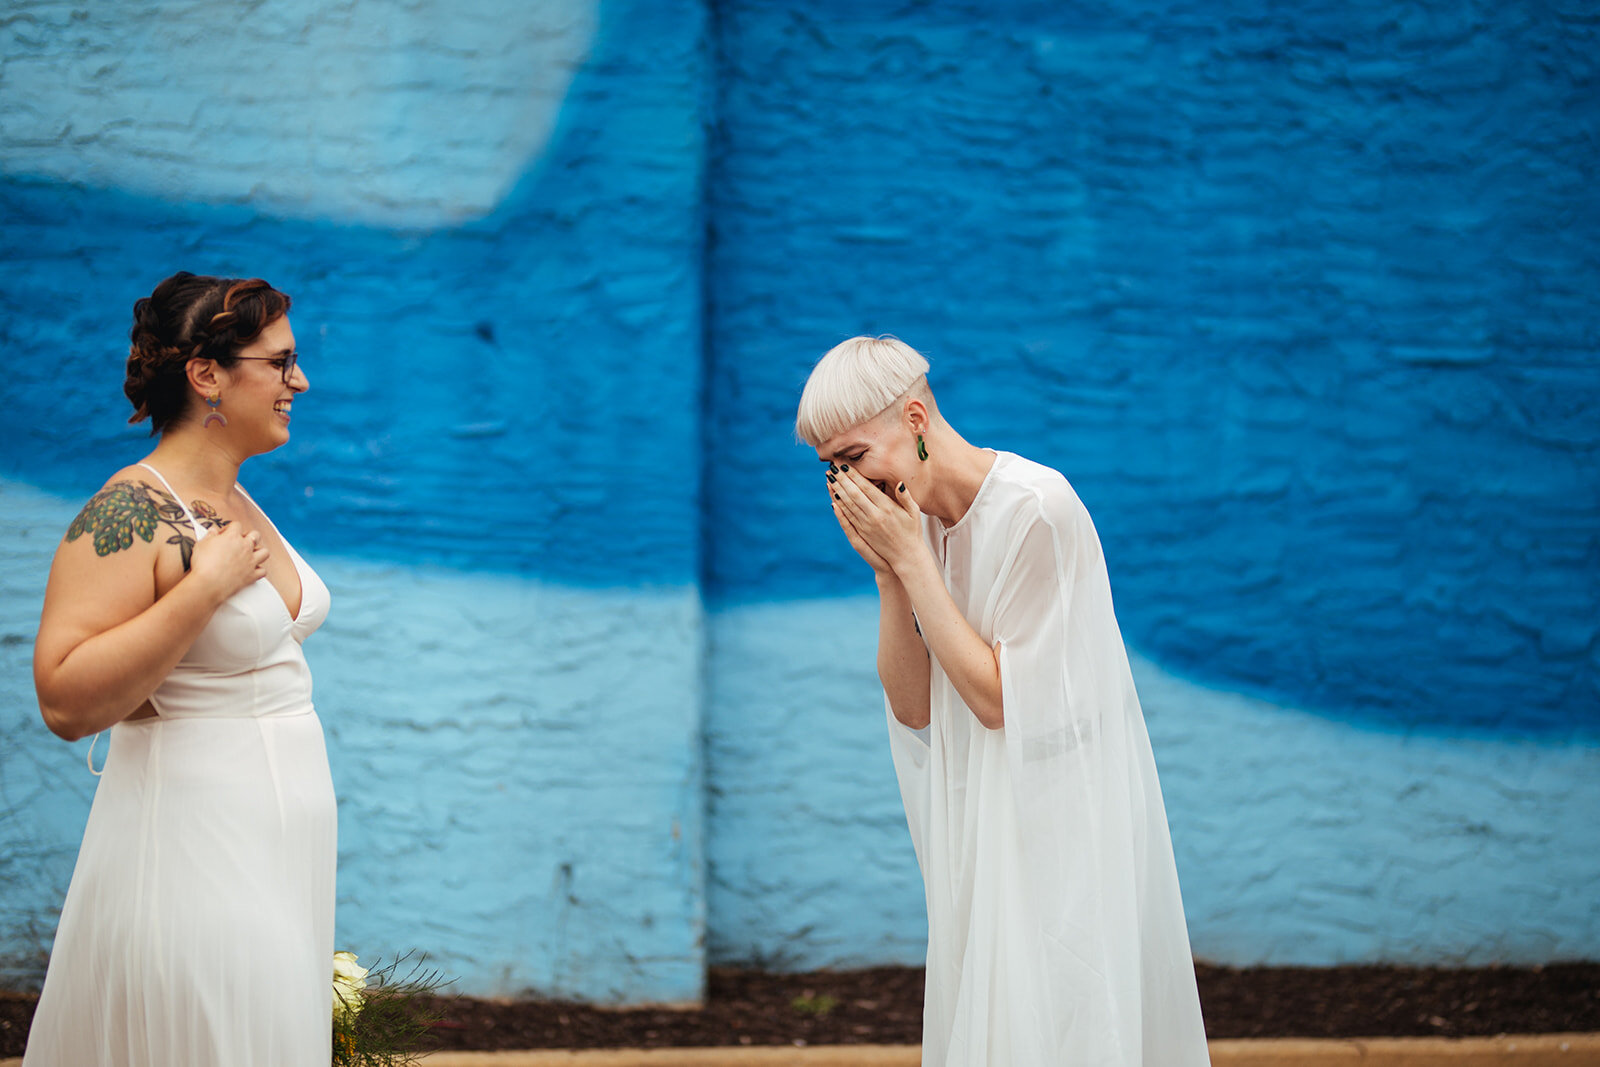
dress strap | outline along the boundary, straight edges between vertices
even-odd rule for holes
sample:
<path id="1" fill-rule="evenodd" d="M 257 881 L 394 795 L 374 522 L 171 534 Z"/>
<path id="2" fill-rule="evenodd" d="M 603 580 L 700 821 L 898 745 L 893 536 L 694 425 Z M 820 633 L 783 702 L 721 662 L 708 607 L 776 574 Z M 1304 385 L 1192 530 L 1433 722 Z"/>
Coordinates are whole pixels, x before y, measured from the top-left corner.
<path id="1" fill-rule="evenodd" d="M 235 489 L 261 514 L 273 531 L 286 546 L 288 543 L 265 510 L 258 505 L 242 485 L 236 482 Z"/>
<path id="2" fill-rule="evenodd" d="M 195 532 L 197 541 L 205 535 L 204 528 L 196 521 L 194 516 L 171 485 L 159 471 L 149 464 L 141 461 L 136 465 L 147 470 L 156 477 L 182 510 Z M 103 774 L 104 768 L 96 769 L 94 762 L 94 749 L 101 732 L 97 732 L 91 739 L 91 744 L 86 756 L 87 768 L 97 777 Z"/>
<path id="3" fill-rule="evenodd" d="M 158 470 L 147 463 L 141 461 L 137 465 L 151 472 L 158 479 L 181 509 L 195 531 L 196 541 L 205 536 L 205 531 L 196 520 L 181 498 Z"/>
<path id="4" fill-rule="evenodd" d="M 156 477 L 182 510 L 195 532 L 197 541 L 204 536 L 204 530 L 196 520 L 181 498 L 158 470 L 147 463 L 141 461 L 136 465 L 147 470 Z M 103 768 L 97 769 L 94 764 L 94 749 L 101 732 L 97 732 L 91 739 L 91 744 L 86 756 L 87 768 L 97 777 L 103 774 Z"/>
<path id="5" fill-rule="evenodd" d="M 91 744 L 87 754 L 87 760 L 88 768 L 95 777 L 101 776 L 104 772 L 104 768 L 96 769 L 94 762 L 94 748 L 100 734 L 98 730 L 91 739 Z"/>
<path id="6" fill-rule="evenodd" d="M 298 555 L 291 544 L 278 528 L 268 513 L 258 504 L 254 500 L 241 484 L 236 482 L 234 488 L 260 513 L 279 540 L 292 555 Z"/>

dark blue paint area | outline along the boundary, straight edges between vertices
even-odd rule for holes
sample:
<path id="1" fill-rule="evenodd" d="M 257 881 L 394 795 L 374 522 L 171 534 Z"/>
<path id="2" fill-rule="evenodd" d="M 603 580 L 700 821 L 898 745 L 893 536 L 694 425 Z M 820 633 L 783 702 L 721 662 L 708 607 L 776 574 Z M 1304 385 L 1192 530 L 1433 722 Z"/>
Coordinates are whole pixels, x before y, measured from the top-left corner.
<path id="1" fill-rule="evenodd" d="M 145 428 L 124 427 L 130 408 L 120 392 L 132 303 L 173 270 L 264 276 L 295 298 L 291 318 L 312 389 L 295 407 L 292 443 L 245 466 L 243 480 L 301 546 L 522 573 L 586 584 L 692 583 L 698 574 L 702 201 L 706 16 L 695 4 L 608 5 L 592 57 L 575 79 L 547 154 L 493 216 L 446 232 L 394 233 L 329 222 L 285 222 L 233 208 L 185 205 L 52 184 L 0 181 L 0 339 L 8 358 L 1 391 L 9 424 L 0 473 L 85 498 L 115 469 L 143 454 Z"/>
<path id="2" fill-rule="evenodd" d="M 1199 680 L 1391 728 L 1562 734 L 1600 727 L 1600 197 L 1600 27 L 1587 4 L 1432 5 L 1383 3 L 907 4 L 827 0 L 777 6 L 741 0 L 718 7 L 719 117 L 711 175 L 707 587 L 722 602 L 869 592 L 871 579 L 832 524 L 814 455 L 788 437 L 795 401 L 812 360 L 851 333 L 893 332 L 927 352 L 947 415 L 973 442 L 1016 451 L 1063 470 L 1096 516 L 1129 642 Z"/>

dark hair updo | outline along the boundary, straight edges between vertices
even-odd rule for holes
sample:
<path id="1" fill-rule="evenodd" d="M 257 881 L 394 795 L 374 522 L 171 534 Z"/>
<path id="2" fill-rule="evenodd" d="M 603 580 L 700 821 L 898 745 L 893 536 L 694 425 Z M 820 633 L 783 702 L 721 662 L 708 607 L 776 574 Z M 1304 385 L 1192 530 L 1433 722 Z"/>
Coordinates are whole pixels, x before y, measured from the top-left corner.
<path id="1" fill-rule="evenodd" d="M 161 282 L 149 297 L 136 301 L 124 390 L 135 409 L 130 424 L 150 417 L 153 435 L 162 431 L 183 413 L 188 397 L 187 363 L 194 358 L 208 358 L 223 366 L 234 366 L 237 354 L 256 340 L 265 328 L 289 311 L 290 298 L 263 280 L 212 277 L 179 272 Z"/>

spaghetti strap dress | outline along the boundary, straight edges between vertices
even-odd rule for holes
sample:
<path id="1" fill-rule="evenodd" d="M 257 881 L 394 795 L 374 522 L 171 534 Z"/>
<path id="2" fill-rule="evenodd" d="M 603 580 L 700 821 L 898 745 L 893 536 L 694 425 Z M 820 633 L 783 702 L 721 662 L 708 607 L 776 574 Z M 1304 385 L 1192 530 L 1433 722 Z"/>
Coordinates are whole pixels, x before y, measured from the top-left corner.
<path id="1" fill-rule="evenodd" d="M 157 716 L 115 725 L 63 909 L 23 1063 L 27 1067 L 325 1067 L 331 1059 L 331 995 L 336 855 L 336 806 L 322 728 L 312 702 L 312 679 L 300 643 L 326 619 L 330 595 L 320 579 L 284 539 L 302 587 L 300 612 L 292 616 L 270 580 L 257 580 L 222 604 L 180 662 L 150 697 Z M 185 508 L 197 540 L 207 533 Z M 180 502 L 160 473 L 144 464 Z"/>

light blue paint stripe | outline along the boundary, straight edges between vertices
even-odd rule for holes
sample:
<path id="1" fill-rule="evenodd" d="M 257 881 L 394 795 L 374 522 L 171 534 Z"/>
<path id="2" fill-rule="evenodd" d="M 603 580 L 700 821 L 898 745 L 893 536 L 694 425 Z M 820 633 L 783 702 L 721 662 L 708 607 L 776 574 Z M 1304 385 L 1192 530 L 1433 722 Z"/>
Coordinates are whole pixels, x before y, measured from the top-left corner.
<path id="1" fill-rule="evenodd" d="M 1349 727 L 1311 714 L 1197 686 L 1137 656 L 1134 666 L 1163 788 L 1194 949 L 1200 958 L 1224 964 L 1322 965 L 1377 961 L 1456 964 L 1527 963 L 1600 956 L 1600 918 L 1591 905 L 1600 878 L 1600 738 L 1584 743 L 1404 735 Z M 762 961 L 797 969 L 919 960 L 926 935 L 922 888 L 895 787 L 875 669 L 875 597 L 720 610 L 711 617 L 712 675 L 708 731 L 710 904 L 714 961 Z"/>
<path id="2" fill-rule="evenodd" d="M 466 992 L 501 996 L 528 992 L 606 1002 L 688 1002 L 703 990 L 705 923 L 702 752 L 702 608 L 694 588 L 611 594 L 508 577 L 307 554 L 334 596 L 330 619 L 306 646 L 340 806 L 338 943 L 367 957 L 421 949 Z M 0 483 L 0 849 L 0 980 L 27 979 L 48 941 L 69 877 L 95 782 L 83 764 L 87 742 L 65 746 L 45 730 L 34 702 L 28 665 L 49 560 L 76 504 L 8 481 Z"/>

